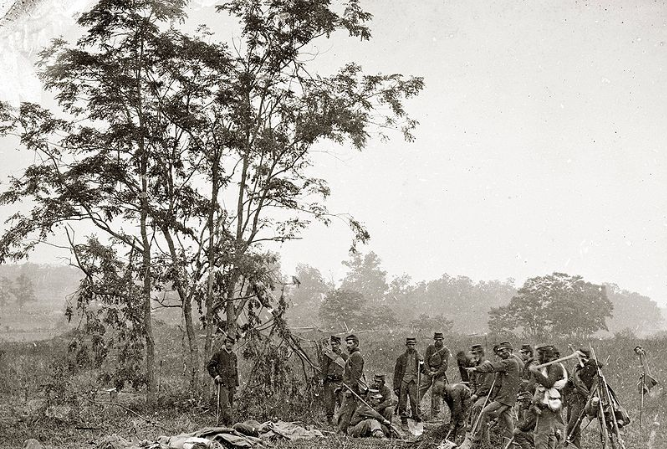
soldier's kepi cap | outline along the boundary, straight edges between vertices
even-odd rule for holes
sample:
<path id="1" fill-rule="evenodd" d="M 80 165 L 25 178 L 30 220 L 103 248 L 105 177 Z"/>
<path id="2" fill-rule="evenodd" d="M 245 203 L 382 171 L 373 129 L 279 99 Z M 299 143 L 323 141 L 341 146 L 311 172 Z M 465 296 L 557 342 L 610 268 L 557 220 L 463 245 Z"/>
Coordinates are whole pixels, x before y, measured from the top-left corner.
<path id="1" fill-rule="evenodd" d="M 433 339 L 444 339 L 444 336 L 442 332 L 436 332 L 435 331 Z"/>
<path id="2" fill-rule="evenodd" d="M 345 338 L 346 342 L 351 341 L 352 341 L 357 344 L 359 344 L 359 340 L 357 336 L 353 334 L 350 334 Z"/>
<path id="3" fill-rule="evenodd" d="M 412 343 L 416 344 L 416 338 L 414 337 L 407 337 L 406 340 L 406 345 Z"/>
<path id="4" fill-rule="evenodd" d="M 508 341 L 499 343 L 498 348 L 499 349 L 505 349 L 510 350 L 510 351 L 514 349 L 510 342 L 506 342 Z"/>
<path id="5" fill-rule="evenodd" d="M 473 346 L 472 344 L 471 351 L 474 353 L 483 353 L 484 351 L 484 350 L 481 344 L 474 344 Z"/>
<path id="6" fill-rule="evenodd" d="M 531 345 L 529 344 L 522 344 L 520 350 L 522 351 L 526 351 L 532 353 L 533 353 L 533 349 Z"/>
<path id="7" fill-rule="evenodd" d="M 337 336 L 332 335 L 330 338 L 330 342 L 333 343 L 339 343 L 341 342 L 341 338 Z"/>
<path id="8" fill-rule="evenodd" d="M 228 341 L 232 343 L 233 345 L 236 341 L 235 338 L 229 335 L 226 336 L 224 341 L 226 342 Z"/>
<path id="9" fill-rule="evenodd" d="M 539 352 L 542 352 L 546 354 L 554 354 L 556 351 L 554 346 L 550 344 L 542 343 L 544 344 L 538 344 L 535 349 Z"/>

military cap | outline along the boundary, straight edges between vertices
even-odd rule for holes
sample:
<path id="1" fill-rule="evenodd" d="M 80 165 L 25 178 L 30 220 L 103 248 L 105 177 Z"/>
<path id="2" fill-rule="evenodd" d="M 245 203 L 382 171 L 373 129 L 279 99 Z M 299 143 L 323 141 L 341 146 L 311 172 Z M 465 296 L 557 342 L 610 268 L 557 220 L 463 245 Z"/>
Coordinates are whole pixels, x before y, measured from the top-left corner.
<path id="1" fill-rule="evenodd" d="M 352 341 L 357 344 L 359 344 L 359 340 L 357 336 L 353 334 L 350 334 L 345 338 L 346 342 L 351 341 Z"/>
<path id="2" fill-rule="evenodd" d="M 543 352 L 549 354 L 554 354 L 556 351 L 554 346 L 550 344 L 538 344 L 535 349 L 539 352 Z"/>
<path id="3" fill-rule="evenodd" d="M 501 346 L 497 344 L 493 346 L 493 352 L 497 354 L 499 351 L 500 347 Z"/>
<path id="4" fill-rule="evenodd" d="M 233 344 L 236 342 L 235 338 L 229 335 L 228 334 L 225 338 L 225 342 L 229 341 L 230 342 Z"/>
<path id="5" fill-rule="evenodd" d="M 483 353 L 484 351 L 484 350 L 481 344 L 474 344 L 473 346 L 472 344 L 471 351 L 474 353 Z"/>
<path id="6" fill-rule="evenodd" d="M 436 332 L 435 331 L 433 339 L 434 338 L 435 339 L 444 339 L 444 336 L 442 332 Z"/>
<path id="7" fill-rule="evenodd" d="M 330 338 L 330 342 L 333 343 L 341 343 L 341 338 L 337 336 L 332 335 Z"/>
<path id="8" fill-rule="evenodd" d="M 505 349 L 512 350 L 514 349 L 511 343 L 506 341 L 505 342 L 501 342 L 498 346 L 499 349 Z"/>
<path id="9" fill-rule="evenodd" d="M 374 380 L 377 381 L 385 382 L 385 378 L 386 378 L 384 374 L 375 374 L 374 376 Z"/>
<path id="10" fill-rule="evenodd" d="M 414 337 L 407 337 L 406 340 L 406 345 L 412 343 L 416 344 L 416 338 Z"/>
<path id="11" fill-rule="evenodd" d="M 531 354 L 533 353 L 533 349 L 531 345 L 529 344 L 522 344 L 520 350 L 523 351 L 530 352 Z"/>

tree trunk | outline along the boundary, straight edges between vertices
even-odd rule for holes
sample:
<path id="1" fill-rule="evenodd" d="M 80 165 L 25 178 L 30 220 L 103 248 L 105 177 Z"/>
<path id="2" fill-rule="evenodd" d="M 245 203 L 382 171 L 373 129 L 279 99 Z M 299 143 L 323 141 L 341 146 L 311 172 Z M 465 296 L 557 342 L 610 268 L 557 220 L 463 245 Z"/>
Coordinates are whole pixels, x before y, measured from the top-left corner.
<path id="1" fill-rule="evenodd" d="M 152 286 L 151 281 L 151 252 L 150 243 L 147 230 L 147 195 L 144 187 L 141 214 L 141 234 L 143 246 L 143 251 L 142 255 L 143 263 L 143 297 L 144 295 L 143 309 L 146 349 L 146 361 L 147 403 L 152 406 L 156 404 L 157 382 L 155 372 L 155 343 L 152 326 L 151 295 Z"/>

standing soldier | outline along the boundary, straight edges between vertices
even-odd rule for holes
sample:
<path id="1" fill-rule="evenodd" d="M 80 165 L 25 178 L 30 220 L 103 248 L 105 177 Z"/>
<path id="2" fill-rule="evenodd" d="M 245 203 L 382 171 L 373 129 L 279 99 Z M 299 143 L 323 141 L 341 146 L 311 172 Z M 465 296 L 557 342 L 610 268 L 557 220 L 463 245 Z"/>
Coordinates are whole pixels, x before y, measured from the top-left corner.
<path id="1" fill-rule="evenodd" d="M 470 385 L 468 371 L 466 369 L 473 366 L 472 360 L 465 351 L 462 350 L 457 352 L 456 356 L 457 364 L 461 380 L 465 384 L 469 386 Z"/>
<path id="2" fill-rule="evenodd" d="M 469 369 L 475 373 L 497 373 L 499 388 L 493 402 L 486 404 L 481 413 L 480 424 L 475 436 L 477 441 L 490 446 L 488 424 L 490 416 L 495 416 L 505 429 L 507 439 L 511 439 L 514 431 L 514 423 L 512 415 L 512 411 L 516 401 L 518 392 L 521 385 L 521 377 L 523 365 L 519 358 L 512 354 L 513 348 L 509 342 L 502 342 L 497 346 L 496 353 L 501 360 L 495 362 L 485 361 L 476 367 Z"/>
<path id="3" fill-rule="evenodd" d="M 494 373 L 471 372 L 469 375 L 470 386 L 472 395 L 471 397 L 472 405 L 470 417 L 471 425 L 474 425 L 478 415 L 481 413 L 487 396 L 491 394 L 491 389 L 494 383 Z M 471 347 L 472 364 L 474 368 L 486 361 L 484 349 L 480 344 L 476 344 Z"/>
<path id="4" fill-rule="evenodd" d="M 232 411 L 234 394 L 236 389 L 239 385 L 239 380 L 237 364 L 237 356 L 233 351 L 233 347 L 235 342 L 234 338 L 227 336 L 225 339 L 223 348 L 214 354 L 207 365 L 207 369 L 211 377 L 213 377 L 217 388 L 218 403 L 217 405 L 223 425 L 230 425 L 233 423 L 232 418 Z"/>
<path id="5" fill-rule="evenodd" d="M 372 387 L 377 390 L 381 396 L 380 402 L 373 408 L 382 415 L 391 422 L 395 408 L 395 401 L 394 401 L 391 389 L 385 383 L 385 374 L 375 374 Z"/>
<path id="6" fill-rule="evenodd" d="M 416 340 L 413 336 L 406 339 L 406 351 L 397 358 L 395 368 L 393 380 L 394 392 L 399 396 L 399 410 L 402 426 L 406 429 L 408 416 L 407 411 L 407 402 L 409 398 L 412 416 L 416 422 L 420 422 L 421 420 L 417 395 L 419 390 L 418 385 L 418 378 L 423 362 L 421 357 L 416 348 Z"/>
<path id="7" fill-rule="evenodd" d="M 366 387 L 362 381 L 363 374 L 364 360 L 359 349 L 359 339 L 353 334 L 346 336 L 346 345 L 349 356 L 345 364 L 343 376 L 343 383 L 344 391 L 342 404 L 339 412 L 338 425 L 339 433 L 346 434 L 352 416 L 356 408 L 358 395 L 365 394 Z"/>
<path id="8" fill-rule="evenodd" d="M 471 392 L 468 386 L 462 383 L 457 383 L 449 384 L 444 385 L 443 394 L 443 398 L 450 410 L 450 421 L 448 431 L 449 439 L 457 444 L 461 444 L 465 436 L 465 419 L 471 405 Z"/>
<path id="9" fill-rule="evenodd" d="M 431 419 L 436 418 L 441 411 L 442 395 L 444 387 L 447 382 L 446 372 L 450 355 L 450 351 L 444 344 L 444 337 L 442 332 L 434 332 L 434 343 L 427 347 L 424 359 L 425 363 L 424 370 L 419 389 L 419 399 L 423 398 L 425 394 L 432 385 L 431 396 Z"/>
<path id="10" fill-rule="evenodd" d="M 336 336 L 330 336 L 330 349 L 324 348 L 324 358 L 322 362 L 322 370 L 324 393 L 324 399 L 327 421 L 331 426 L 333 423 L 333 418 L 336 405 L 341 406 L 341 389 L 345 364 L 348 355 L 342 352 L 340 347 L 341 341 L 340 337 Z"/>
<path id="11" fill-rule="evenodd" d="M 571 380 L 572 388 L 568 398 L 568 408 L 567 415 L 568 419 L 567 426 L 567 434 L 568 442 L 577 448 L 581 448 L 581 422 L 580 417 L 583 412 L 591 390 L 596 380 L 598 372 L 598 362 L 591 358 L 590 350 L 581 348 L 579 351 L 582 355 L 580 362 L 575 368 Z"/>
<path id="12" fill-rule="evenodd" d="M 529 368 L 538 364 L 537 360 L 534 359 L 534 352 L 532 346 L 529 344 L 522 344 L 520 351 L 521 360 L 522 358 L 524 365 L 522 373 L 522 382 L 518 397 L 520 419 L 524 419 L 527 412 L 530 408 L 535 385 L 533 380 L 532 374 Z"/>
<path id="13" fill-rule="evenodd" d="M 529 368 L 536 383 L 536 390 L 533 399 L 533 403 L 537 408 L 538 416 L 534 436 L 535 449 L 554 449 L 562 437 L 563 422 L 560 410 L 562 406 L 560 399 L 560 392 L 567 381 L 567 373 L 562 363 L 553 363 L 540 369 L 535 364 Z M 551 345 L 540 345 L 536 348 L 538 355 L 538 360 L 541 365 L 556 360 L 556 349 Z"/>

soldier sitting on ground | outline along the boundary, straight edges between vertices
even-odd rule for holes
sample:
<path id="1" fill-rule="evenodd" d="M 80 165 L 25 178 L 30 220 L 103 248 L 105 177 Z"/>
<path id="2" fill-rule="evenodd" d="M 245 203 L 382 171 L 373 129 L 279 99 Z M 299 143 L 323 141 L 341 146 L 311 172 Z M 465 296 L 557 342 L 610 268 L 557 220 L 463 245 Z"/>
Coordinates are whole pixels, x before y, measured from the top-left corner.
<path id="1" fill-rule="evenodd" d="M 384 438 L 390 436 L 390 430 L 391 422 L 375 410 L 382 399 L 382 395 L 378 389 L 369 389 L 367 394 L 365 403 L 360 401 L 350 421 L 347 433 L 352 437 L 365 437 Z"/>
<path id="2" fill-rule="evenodd" d="M 384 416 L 387 420 L 391 421 L 395 410 L 396 401 L 393 398 L 392 392 L 385 382 L 385 374 L 375 374 L 371 388 L 378 390 L 382 397 L 379 404 L 373 407 L 378 412 Z"/>

